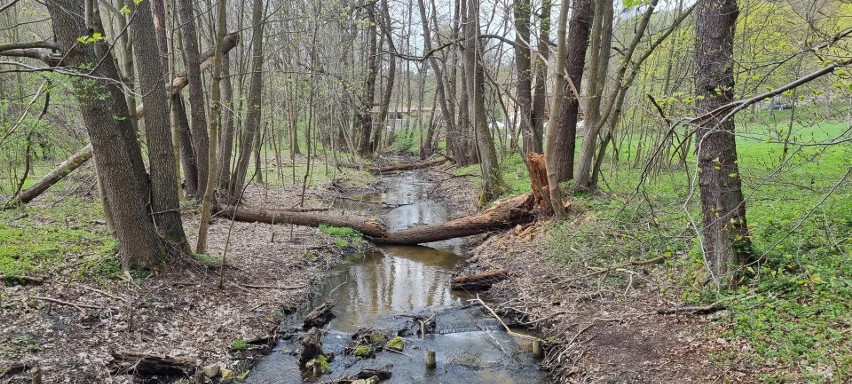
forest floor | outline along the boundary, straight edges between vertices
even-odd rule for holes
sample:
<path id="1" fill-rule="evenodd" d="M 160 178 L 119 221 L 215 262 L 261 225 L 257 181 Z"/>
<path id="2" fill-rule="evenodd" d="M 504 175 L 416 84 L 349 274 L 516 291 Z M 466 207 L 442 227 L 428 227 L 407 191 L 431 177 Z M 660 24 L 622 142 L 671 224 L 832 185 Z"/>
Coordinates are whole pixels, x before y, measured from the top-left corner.
<path id="1" fill-rule="evenodd" d="M 77 176 L 76 189 L 57 190 L 23 210 L 0 213 L 0 236 L 14 240 L 0 247 L 0 270 L 6 275 L 33 275 L 44 282 L 6 281 L 0 290 L 0 368 L 19 362 L 37 364 L 46 383 L 133 382 L 132 376 L 117 372 L 115 354 L 130 352 L 175 357 L 197 369 L 215 364 L 237 378 L 248 372 L 266 342 L 274 338 L 280 319 L 307 299 L 310 286 L 343 257 L 369 246 L 365 242 L 314 228 L 232 222 L 222 218 L 214 219 L 210 232 L 209 254 L 155 276 L 120 274 L 114 244 L 106 234 L 90 177 Z M 754 308 L 754 293 L 742 297 L 743 308 L 731 305 L 703 307 L 718 299 L 697 298 L 692 282 L 700 279 L 700 262 L 691 251 L 691 235 L 678 225 L 658 226 L 657 218 L 641 209 L 631 213 L 609 206 L 610 196 L 574 196 L 568 222 L 556 223 L 544 217 L 536 223 L 491 235 L 471 252 L 467 271 L 507 268 L 511 278 L 494 286 L 488 297 L 508 323 L 528 328 L 546 340 L 543 364 L 559 382 L 641 383 L 674 382 L 755 382 L 795 371 L 794 353 L 766 361 L 754 356 L 759 341 L 740 330 L 740 338 L 730 331 Z M 332 205 L 333 199 L 393 188 L 360 171 L 347 169 L 309 184 L 305 205 L 343 213 Z M 441 167 L 427 174 L 440 185 L 435 191 L 456 217 L 471 213 L 478 193 L 470 178 L 451 176 L 467 174 L 470 170 Z M 297 204 L 302 187 L 267 176 L 268 186 L 251 185 L 245 199 L 249 206 L 291 207 Z M 841 383 L 844 361 L 842 356 L 838 368 L 826 367 L 820 354 L 806 374 Z M 29 382 L 29 371 L 11 375 L 0 372 L 3 384 Z M 184 218 L 188 234 L 194 242 L 198 219 L 189 213 Z M 842 351 L 847 342 L 813 346 L 812 352 Z M 220 258 L 227 242 L 228 248 L 223 289 L 219 287 Z M 521 171 L 508 173 L 508 183 L 524 183 Z M 843 332 L 844 322 L 815 318 Z M 811 333 L 806 322 L 794 331 Z M 618 216 L 619 226 L 606 217 Z M 804 283 L 809 290 L 818 282 Z"/>
<path id="2" fill-rule="evenodd" d="M 29 383 L 34 369 L 39 369 L 45 383 L 127 383 L 135 380 L 124 371 L 144 369 L 123 364 L 116 357 L 123 354 L 168 357 L 193 369 L 215 365 L 235 379 L 244 375 L 268 343 L 274 342 L 280 320 L 308 298 L 311 286 L 344 257 L 364 250 L 369 245 L 363 240 L 320 228 L 235 222 L 222 218 L 214 218 L 209 230 L 208 253 L 190 261 L 178 261 L 169 271 L 152 276 L 136 271 L 121 275 L 114 242 L 108 238 L 91 176 L 85 170 L 22 210 L 1 212 L 0 235 L 11 240 L 0 247 L 0 353 L 0 383 Z M 306 190 L 306 207 L 330 209 L 327 213 L 352 214 L 333 207 L 334 199 L 392 188 L 363 171 L 344 169 L 331 176 L 319 176 Z M 285 208 L 297 206 L 302 185 L 268 180 L 266 185 L 252 184 L 245 192 L 246 206 Z M 456 190 L 465 181 L 445 171 L 428 173 L 445 189 Z M 195 245 L 198 223 L 196 214 L 184 214 L 184 224 L 191 244 Z M 458 215 L 471 211 L 468 206 L 447 201 Z M 224 278 L 219 264 L 227 244 Z M 8 278 L 13 275 L 34 277 L 31 282 Z M 197 212 L 197 206 L 186 206 L 186 212 Z"/>

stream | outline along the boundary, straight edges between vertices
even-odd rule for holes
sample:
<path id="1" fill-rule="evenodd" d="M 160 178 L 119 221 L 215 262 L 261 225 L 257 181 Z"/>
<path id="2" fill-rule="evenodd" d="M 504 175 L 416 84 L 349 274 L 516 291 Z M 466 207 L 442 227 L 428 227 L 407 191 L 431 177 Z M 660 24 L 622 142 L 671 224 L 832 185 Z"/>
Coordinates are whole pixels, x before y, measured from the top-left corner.
<path id="1" fill-rule="evenodd" d="M 305 382 L 332 383 L 365 369 L 380 369 L 392 372 L 391 378 L 381 383 L 549 383 L 532 354 L 532 345 L 527 339 L 512 336 L 504 331 L 501 325 L 481 307 L 468 302 L 475 294 L 451 290 L 449 283 L 453 272 L 464 263 L 461 239 L 454 239 L 420 246 L 379 246 L 361 255 L 355 255 L 333 269 L 312 293 L 310 302 L 283 321 L 283 331 L 301 327 L 301 319 L 313 308 L 325 302 L 332 302 L 335 318 L 324 328 L 323 350 L 334 353 L 334 359 L 329 362 L 331 372 L 318 377 L 298 369 L 298 351 L 303 333 L 281 340 L 272 353 L 255 366 L 247 383 L 300 383 Z M 387 192 L 366 194 L 339 203 L 347 210 L 369 211 L 382 207 L 385 222 L 390 230 L 405 229 L 413 226 L 440 223 L 446 220 L 448 215 L 445 206 L 427 197 L 433 184 L 424 180 L 421 173 L 414 171 L 381 178 L 384 183 L 393 187 Z M 345 348 L 353 342 L 352 335 L 362 329 L 380 330 L 389 337 L 401 336 L 405 344 L 403 352 L 377 351 L 374 357 L 363 358 L 344 353 Z M 427 368 L 425 364 L 426 349 L 436 351 L 437 368 Z M 434 319 L 434 323 L 424 331 L 414 316 L 424 319 Z"/>

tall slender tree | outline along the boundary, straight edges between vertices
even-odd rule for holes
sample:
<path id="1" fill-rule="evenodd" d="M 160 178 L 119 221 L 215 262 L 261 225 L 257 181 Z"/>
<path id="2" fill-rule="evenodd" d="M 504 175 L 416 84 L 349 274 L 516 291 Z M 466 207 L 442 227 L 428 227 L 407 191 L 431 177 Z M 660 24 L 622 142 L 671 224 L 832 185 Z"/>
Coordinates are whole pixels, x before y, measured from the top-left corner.
<path id="1" fill-rule="evenodd" d="M 207 132 L 208 127 L 207 122 L 201 73 L 199 67 L 200 61 L 194 4 L 193 0 L 178 0 L 178 9 L 182 27 L 181 34 L 186 64 L 189 93 L 190 115 L 190 124 L 193 152 L 195 156 L 198 172 L 197 193 L 203 193 L 206 189 L 206 183 L 208 176 L 207 160 L 209 152 L 209 138 Z"/>
<path id="2" fill-rule="evenodd" d="M 515 60 L 517 75 L 516 97 L 518 105 L 518 121 L 523 140 L 523 148 L 525 153 L 535 152 L 537 139 L 533 129 L 532 116 L 532 81 L 530 35 L 530 0 L 515 0 L 514 7 L 514 17 L 516 33 L 515 44 Z"/>

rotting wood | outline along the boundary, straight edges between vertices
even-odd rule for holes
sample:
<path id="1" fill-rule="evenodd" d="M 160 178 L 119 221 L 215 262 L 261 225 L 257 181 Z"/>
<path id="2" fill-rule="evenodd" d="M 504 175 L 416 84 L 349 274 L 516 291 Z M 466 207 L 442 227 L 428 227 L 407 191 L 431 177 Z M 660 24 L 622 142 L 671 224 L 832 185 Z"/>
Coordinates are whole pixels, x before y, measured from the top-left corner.
<path id="1" fill-rule="evenodd" d="M 676 314 L 699 315 L 705 315 L 720 311 L 726 309 L 725 305 L 718 301 L 705 306 L 688 306 L 684 307 L 668 308 L 659 309 L 655 312 L 658 314 Z"/>
<path id="2" fill-rule="evenodd" d="M 299 366 L 303 367 L 311 360 L 316 357 L 324 354 L 322 347 L 322 336 L 320 330 L 315 327 L 310 329 L 302 339 L 299 360 Z"/>
<path id="3" fill-rule="evenodd" d="M 369 171 L 374 174 L 380 174 L 400 171 L 421 169 L 428 168 L 444 164 L 451 160 L 448 158 L 442 158 L 444 159 L 433 160 L 418 162 L 402 164 L 398 164 L 390 166 L 378 168 L 373 168 Z"/>
<path id="4" fill-rule="evenodd" d="M 367 369 L 363 369 L 356 374 L 332 381 L 332 383 L 340 384 L 344 384 L 351 383 L 357 380 L 362 380 L 369 379 L 373 377 L 377 377 L 381 381 L 389 380 L 392 376 L 392 372 L 386 370 L 366 368 Z"/>
<path id="5" fill-rule="evenodd" d="M 550 205 L 548 183 L 545 159 L 544 154 L 532 152 L 527 155 L 527 161 L 530 179 L 535 203 L 544 213 L 552 213 L 552 205 Z"/>
<path id="6" fill-rule="evenodd" d="M 196 364 L 193 359 L 185 357 L 175 357 L 138 352 L 112 352 L 111 354 L 114 359 L 111 364 L 113 374 L 127 374 L 131 373 L 135 375 L 148 376 L 190 376 L 193 372 Z"/>
<path id="7" fill-rule="evenodd" d="M 36 366 L 36 363 L 28 361 L 18 361 L 20 362 L 15 362 L 8 366 L 0 368 L 0 379 L 6 376 L 10 376 L 18 374 L 23 373 Z"/>
<path id="8" fill-rule="evenodd" d="M 362 233 L 366 239 L 376 244 L 387 245 L 411 245 L 451 239 L 511 228 L 514 225 L 532 222 L 535 218 L 532 193 L 498 201 L 484 211 L 480 213 L 439 224 L 413 227 L 403 230 L 388 232 L 383 224 L 375 220 L 355 219 L 338 215 L 319 213 L 292 212 L 270 209 L 226 206 L 222 207 L 220 213 L 237 221 L 250 222 L 260 222 L 270 224 L 291 224 L 304 226 L 317 227 L 323 224 L 354 229 Z"/>
<path id="9" fill-rule="evenodd" d="M 452 278 L 450 284 L 452 289 L 471 291 L 476 290 L 486 290 L 490 289 L 492 285 L 508 278 L 508 271 L 504 269 L 493 269 L 491 270 L 485 271 L 470 275 L 459 275 Z"/>
<path id="10" fill-rule="evenodd" d="M 25 285 L 40 285 L 44 283 L 44 279 L 36 277 L 29 276 L 23 275 L 0 275 L 0 280 L 10 284 Z"/>
<path id="11" fill-rule="evenodd" d="M 324 327 L 334 316 L 331 310 L 334 305 L 328 302 L 325 302 L 311 311 L 303 320 L 303 329 L 320 328 Z"/>

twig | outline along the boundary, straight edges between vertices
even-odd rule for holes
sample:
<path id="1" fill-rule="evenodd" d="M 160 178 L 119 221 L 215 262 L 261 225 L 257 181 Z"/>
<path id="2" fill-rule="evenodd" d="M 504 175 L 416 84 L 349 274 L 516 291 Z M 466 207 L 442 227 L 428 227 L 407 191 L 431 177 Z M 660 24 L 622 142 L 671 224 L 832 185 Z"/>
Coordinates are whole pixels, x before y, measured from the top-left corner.
<path id="1" fill-rule="evenodd" d="M 102 294 L 102 295 L 116 299 L 122 301 L 129 304 L 129 300 L 125 299 L 125 298 L 113 295 L 106 292 L 102 290 L 82 284 L 74 284 L 88 290 L 98 293 Z"/>
<path id="2" fill-rule="evenodd" d="M 508 334 L 530 340 L 537 340 L 544 341 L 536 337 L 522 334 L 512 331 L 503 321 L 496 313 L 493 309 L 492 309 L 480 299 L 478 293 L 476 298 L 467 301 L 473 302 L 475 301 L 479 303 L 490 312 L 490 313 L 504 328 Z"/>
<path id="3" fill-rule="evenodd" d="M 658 314 L 678 314 L 701 315 L 710 314 L 722 310 L 723 310 L 727 307 L 719 301 L 718 301 L 705 306 L 691 306 L 659 309 L 655 312 Z"/>
<path id="4" fill-rule="evenodd" d="M 34 296 L 31 298 L 35 299 L 49 302 L 61 305 L 70 306 L 74 307 L 81 311 L 81 312 L 85 313 L 83 308 L 104 310 L 109 308 L 98 306 L 85 304 L 75 303 L 68 302 L 48 297 L 38 296 Z"/>
<path id="5" fill-rule="evenodd" d="M 247 288 L 262 289 L 274 289 L 289 290 L 293 290 L 305 288 L 305 286 L 273 286 L 263 285 L 245 284 L 241 284 L 242 286 Z"/>

